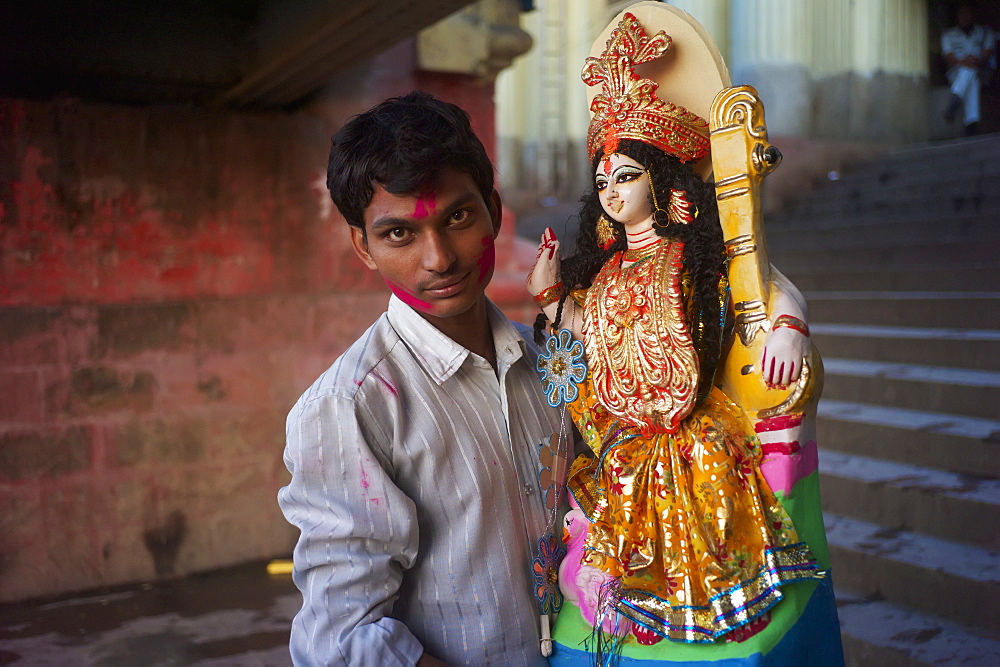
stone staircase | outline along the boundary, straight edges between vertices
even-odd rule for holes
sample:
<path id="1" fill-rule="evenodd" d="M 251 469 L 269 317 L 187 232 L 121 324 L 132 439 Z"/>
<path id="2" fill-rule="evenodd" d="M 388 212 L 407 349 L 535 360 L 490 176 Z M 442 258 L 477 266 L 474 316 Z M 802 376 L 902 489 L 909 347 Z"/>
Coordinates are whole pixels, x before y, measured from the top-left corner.
<path id="1" fill-rule="evenodd" d="M 895 151 L 876 163 L 859 165 L 797 203 L 792 211 L 767 218 L 767 241 L 772 260 L 808 297 L 812 335 L 824 358 L 827 380 L 818 410 L 822 494 L 847 659 L 851 665 L 1000 664 L 1000 134 Z"/>

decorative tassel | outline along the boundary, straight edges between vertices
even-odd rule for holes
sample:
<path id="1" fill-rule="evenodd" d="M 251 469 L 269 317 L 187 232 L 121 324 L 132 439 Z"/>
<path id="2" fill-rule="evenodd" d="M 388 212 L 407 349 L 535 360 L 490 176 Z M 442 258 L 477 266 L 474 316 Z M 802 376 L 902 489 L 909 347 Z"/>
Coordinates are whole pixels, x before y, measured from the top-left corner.
<path id="1" fill-rule="evenodd" d="M 595 659 L 595 664 L 605 667 L 617 664 L 631 628 L 631 622 L 618 611 L 616 607 L 621 595 L 620 581 L 615 578 L 605 583 L 601 588 L 598 599 L 598 605 L 595 614 L 595 628 L 585 643 L 588 649 L 593 651 Z M 609 618 L 614 618 L 614 624 L 610 633 L 603 630 L 605 623 Z"/>

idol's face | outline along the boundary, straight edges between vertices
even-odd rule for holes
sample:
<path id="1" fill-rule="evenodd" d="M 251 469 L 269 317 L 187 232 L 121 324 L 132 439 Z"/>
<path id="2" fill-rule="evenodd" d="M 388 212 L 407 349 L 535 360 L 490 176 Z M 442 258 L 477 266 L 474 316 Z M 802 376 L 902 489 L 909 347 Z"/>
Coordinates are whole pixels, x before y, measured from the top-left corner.
<path id="1" fill-rule="evenodd" d="M 445 167 L 433 184 L 420 194 L 393 195 L 377 184 L 364 216 L 365 231 L 351 227 L 352 240 L 356 253 L 369 268 L 376 269 L 394 294 L 430 320 L 461 317 L 483 301 L 485 288 L 492 277 L 494 268 L 494 241 L 500 225 L 500 204 L 494 193 L 493 207 L 487 205 L 471 175 Z"/>
<path id="2" fill-rule="evenodd" d="M 624 225 L 628 231 L 634 232 L 652 224 L 653 207 L 651 201 L 650 181 L 648 172 L 642 165 L 624 154 L 616 153 L 604 157 L 598 162 L 595 174 L 595 185 L 602 207 L 608 216 Z"/>

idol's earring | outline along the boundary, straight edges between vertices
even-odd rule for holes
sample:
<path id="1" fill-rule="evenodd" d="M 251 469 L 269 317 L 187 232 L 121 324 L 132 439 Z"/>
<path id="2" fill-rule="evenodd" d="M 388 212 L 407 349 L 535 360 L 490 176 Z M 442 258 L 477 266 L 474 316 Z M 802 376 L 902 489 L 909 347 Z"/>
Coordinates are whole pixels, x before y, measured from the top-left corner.
<path id="1" fill-rule="evenodd" d="M 613 224 L 606 215 L 602 214 L 597 223 L 596 230 L 598 245 L 602 250 L 607 250 L 617 241 L 617 231 Z"/>
<path id="2" fill-rule="evenodd" d="M 694 221 L 697 211 L 692 202 L 688 199 L 685 191 L 676 189 L 671 189 L 670 199 L 667 214 L 668 220 L 673 224 L 689 224 Z"/>
<path id="3" fill-rule="evenodd" d="M 669 213 L 660 207 L 657 199 L 651 171 L 647 168 L 648 179 L 652 202 L 654 210 L 653 213 L 653 227 L 662 228 L 666 227 L 666 223 L 660 222 L 664 217 L 669 223 L 670 221 Z M 658 216 L 658 213 L 662 214 L 662 217 Z"/>

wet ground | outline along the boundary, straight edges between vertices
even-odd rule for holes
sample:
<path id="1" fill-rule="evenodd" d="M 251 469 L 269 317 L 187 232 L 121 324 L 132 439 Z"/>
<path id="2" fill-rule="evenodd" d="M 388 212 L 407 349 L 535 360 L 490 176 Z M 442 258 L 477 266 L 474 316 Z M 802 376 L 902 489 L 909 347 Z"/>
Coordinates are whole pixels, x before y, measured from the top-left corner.
<path id="1" fill-rule="evenodd" d="M 291 665 L 287 647 L 291 620 L 301 605 L 301 598 L 289 575 L 267 575 L 264 561 L 165 582 L 139 584 L 26 603 L 0 605 L 0 665 L 137 665 L 148 667 L 175 665 Z"/>

